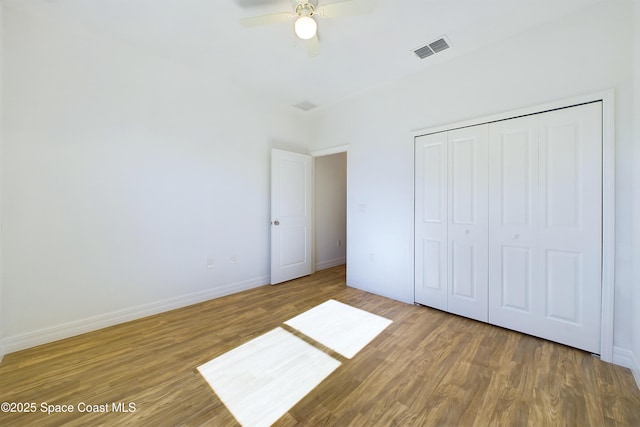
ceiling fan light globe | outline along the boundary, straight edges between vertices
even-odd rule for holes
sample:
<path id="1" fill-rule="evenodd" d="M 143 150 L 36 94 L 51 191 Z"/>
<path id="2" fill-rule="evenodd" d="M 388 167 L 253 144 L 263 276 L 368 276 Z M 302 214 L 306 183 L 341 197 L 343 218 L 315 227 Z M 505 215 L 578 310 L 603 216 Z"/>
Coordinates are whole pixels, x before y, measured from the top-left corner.
<path id="1" fill-rule="evenodd" d="M 307 16 L 303 16 L 296 20 L 294 26 L 296 35 L 300 38 L 304 40 L 310 39 L 314 37 L 317 31 L 317 25 L 316 21 L 312 18 Z"/>

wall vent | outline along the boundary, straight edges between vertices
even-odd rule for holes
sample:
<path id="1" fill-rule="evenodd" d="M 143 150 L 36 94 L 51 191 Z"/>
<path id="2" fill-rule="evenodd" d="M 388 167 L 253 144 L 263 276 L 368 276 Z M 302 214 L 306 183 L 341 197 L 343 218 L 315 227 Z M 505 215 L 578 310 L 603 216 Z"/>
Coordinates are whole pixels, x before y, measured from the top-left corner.
<path id="1" fill-rule="evenodd" d="M 415 50 L 414 49 L 414 53 L 421 59 L 428 57 L 436 53 L 438 53 L 449 48 L 450 44 L 446 38 L 446 36 L 442 36 L 442 37 L 429 43 L 426 45 Z"/>
<path id="2" fill-rule="evenodd" d="M 316 105 L 306 101 L 294 105 L 294 107 L 299 109 L 303 111 L 309 111 L 317 107 Z"/>

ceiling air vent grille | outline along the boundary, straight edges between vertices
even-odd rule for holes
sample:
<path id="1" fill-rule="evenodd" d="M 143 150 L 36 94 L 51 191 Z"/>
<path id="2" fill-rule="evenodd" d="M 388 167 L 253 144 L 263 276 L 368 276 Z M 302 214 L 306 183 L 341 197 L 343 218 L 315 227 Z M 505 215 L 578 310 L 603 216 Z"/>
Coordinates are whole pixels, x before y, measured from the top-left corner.
<path id="1" fill-rule="evenodd" d="M 429 44 L 429 47 L 436 53 L 438 53 L 448 48 L 449 48 L 449 46 L 447 42 L 446 42 L 444 38 L 441 38 Z"/>
<path id="2" fill-rule="evenodd" d="M 450 46 L 445 36 L 443 36 L 436 40 L 431 42 L 424 46 L 413 51 L 421 60 L 436 53 L 438 53 L 449 48 Z"/>
<path id="3" fill-rule="evenodd" d="M 309 111 L 317 107 L 316 105 L 309 102 L 303 101 L 293 106 L 303 111 Z"/>
<path id="4" fill-rule="evenodd" d="M 414 51 L 417 56 L 421 59 L 423 59 L 434 54 L 433 50 L 427 45 L 427 46 L 422 47 Z"/>

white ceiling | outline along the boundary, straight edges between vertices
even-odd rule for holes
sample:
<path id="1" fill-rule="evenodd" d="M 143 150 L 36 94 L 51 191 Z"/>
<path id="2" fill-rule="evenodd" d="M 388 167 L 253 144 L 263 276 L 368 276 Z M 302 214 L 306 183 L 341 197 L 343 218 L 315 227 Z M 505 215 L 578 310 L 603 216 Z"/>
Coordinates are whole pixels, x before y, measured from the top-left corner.
<path id="1" fill-rule="evenodd" d="M 353 0 L 373 5 L 372 12 L 361 15 L 328 19 L 318 17 L 320 52 L 316 57 L 308 57 L 304 43 L 294 36 L 292 21 L 248 29 L 239 24 L 241 18 L 292 10 L 292 0 L 3 0 L 3 6 L 40 14 L 54 20 L 116 38 L 156 54 L 200 67 L 214 78 L 221 78 L 262 93 L 288 105 L 306 101 L 323 106 L 390 82 L 490 44 L 603 0 Z M 445 34 L 452 45 L 450 49 L 420 61 L 412 51 Z M 321 6 L 336 0 L 319 0 Z"/>

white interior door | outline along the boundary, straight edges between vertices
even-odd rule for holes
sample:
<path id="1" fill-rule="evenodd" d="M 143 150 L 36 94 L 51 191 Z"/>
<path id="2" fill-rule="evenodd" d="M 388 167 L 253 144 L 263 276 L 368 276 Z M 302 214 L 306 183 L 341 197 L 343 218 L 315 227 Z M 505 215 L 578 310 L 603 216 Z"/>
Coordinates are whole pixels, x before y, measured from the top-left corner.
<path id="1" fill-rule="evenodd" d="M 312 156 L 310 156 L 276 149 L 272 149 L 271 176 L 271 284 L 275 284 L 311 274 L 312 268 Z"/>
<path id="2" fill-rule="evenodd" d="M 447 136 L 448 144 L 448 271 L 448 312 L 487 322 L 488 318 L 488 170 L 488 125 L 480 125 L 449 131 Z"/>
<path id="3" fill-rule="evenodd" d="M 593 103 L 517 119 L 508 120 L 491 126 L 491 166 L 490 185 L 492 198 L 490 236 L 490 299 L 489 322 L 596 353 L 600 352 L 602 213 L 602 120 L 601 103 Z"/>
<path id="4" fill-rule="evenodd" d="M 443 310 L 447 310 L 447 287 L 448 279 L 447 256 L 448 236 L 447 232 L 448 222 L 447 189 L 447 131 L 415 138 L 415 242 L 414 299 L 417 303 Z"/>

